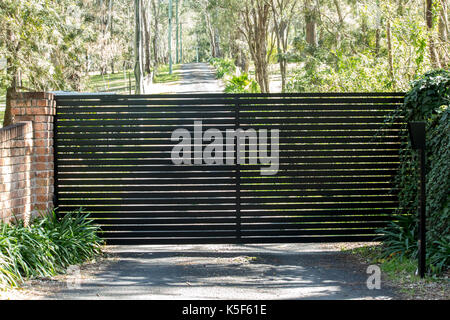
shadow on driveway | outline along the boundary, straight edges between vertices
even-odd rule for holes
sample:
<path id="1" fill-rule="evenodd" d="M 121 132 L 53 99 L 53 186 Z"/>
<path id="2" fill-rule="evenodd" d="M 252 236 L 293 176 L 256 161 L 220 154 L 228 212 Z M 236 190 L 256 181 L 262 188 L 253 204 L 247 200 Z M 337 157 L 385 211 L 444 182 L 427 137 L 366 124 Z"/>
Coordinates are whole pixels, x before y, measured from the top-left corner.
<path id="1" fill-rule="evenodd" d="M 369 290 L 366 285 L 368 275 L 359 264 L 352 263 L 344 253 L 323 249 L 320 244 L 283 244 L 279 245 L 187 245 L 155 246 L 118 246 L 109 248 L 112 256 L 104 267 L 82 280 L 80 289 L 69 289 L 62 283 L 59 291 L 48 295 L 47 299 L 236 299 L 392 299 L 396 297 L 390 289 L 383 287 L 379 290 Z"/>

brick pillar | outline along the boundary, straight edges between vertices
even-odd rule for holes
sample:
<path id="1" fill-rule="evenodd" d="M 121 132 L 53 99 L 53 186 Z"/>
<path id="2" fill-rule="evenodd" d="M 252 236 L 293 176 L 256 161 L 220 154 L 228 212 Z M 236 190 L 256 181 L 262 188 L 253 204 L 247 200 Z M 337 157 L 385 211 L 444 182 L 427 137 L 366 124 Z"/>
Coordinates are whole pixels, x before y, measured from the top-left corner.
<path id="1" fill-rule="evenodd" d="M 31 215 L 41 214 L 48 209 L 53 208 L 54 182 L 54 164 L 53 141 L 53 123 L 56 110 L 56 102 L 53 94 L 41 92 L 35 93 L 19 93 L 16 98 L 11 103 L 12 114 L 14 123 L 25 121 L 31 121 L 33 126 L 33 150 L 31 158 L 31 175 L 30 179 L 31 189 Z"/>

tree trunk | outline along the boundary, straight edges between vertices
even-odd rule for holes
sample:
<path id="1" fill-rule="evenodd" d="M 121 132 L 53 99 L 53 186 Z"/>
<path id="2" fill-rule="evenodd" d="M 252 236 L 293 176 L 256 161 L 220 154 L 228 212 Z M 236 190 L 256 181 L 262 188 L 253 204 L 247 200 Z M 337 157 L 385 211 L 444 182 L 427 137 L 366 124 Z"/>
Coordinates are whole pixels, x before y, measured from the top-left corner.
<path id="1" fill-rule="evenodd" d="M 439 58 L 437 53 L 436 48 L 435 42 L 433 36 L 433 0 L 426 0 L 426 10 L 425 14 L 426 18 L 426 22 L 428 33 L 430 60 L 433 68 L 436 69 L 440 68 Z"/>
<path id="2" fill-rule="evenodd" d="M 215 58 L 216 57 L 217 57 L 215 38 L 213 27 L 211 23 L 211 18 L 208 12 L 207 13 L 205 9 L 205 20 L 207 28 L 208 34 L 210 40 L 210 44 L 211 56 Z"/>
<path id="3" fill-rule="evenodd" d="M 151 54 L 150 41 L 151 43 L 149 26 L 148 19 L 149 21 L 148 16 L 149 12 L 148 8 L 145 8 L 143 14 L 143 23 L 145 38 L 145 42 L 144 40 L 145 46 L 145 50 L 144 48 L 145 54 L 145 62 L 144 67 L 145 75 L 147 75 L 151 73 Z"/>
<path id="4" fill-rule="evenodd" d="M 141 0 L 135 0 L 135 63 L 134 70 L 135 78 L 136 82 L 135 93 L 138 94 L 142 93 L 143 80 L 142 67 L 142 38 L 141 33 L 142 35 L 141 24 Z"/>
<path id="5" fill-rule="evenodd" d="M 155 3 L 155 0 L 152 0 L 153 14 L 154 25 L 153 44 L 153 66 L 154 70 L 157 70 L 158 64 L 160 60 L 158 51 L 159 47 L 158 44 L 159 40 L 158 35 L 159 37 L 159 26 L 160 0 L 158 0 L 158 4 Z"/>
<path id="6" fill-rule="evenodd" d="M 172 74 L 173 70 L 172 63 L 173 65 L 172 56 L 172 11 L 172 0 L 169 0 L 169 6 L 168 11 L 169 9 L 168 17 L 169 15 L 168 28 L 168 56 L 169 70 L 169 74 Z"/>
<path id="7" fill-rule="evenodd" d="M 391 31 L 390 20 L 388 19 L 386 23 L 386 35 L 387 39 L 388 55 L 389 75 L 391 79 L 392 82 L 392 86 L 395 87 L 395 81 L 393 67 L 393 57 L 392 50 Z"/>
<path id="8" fill-rule="evenodd" d="M 269 93 L 269 81 L 267 69 L 268 65 L 267 50 L 267 43 L 268 29 L 271 11 L 270 4 L 266 2 L 262 2 L 254 0 L 245 3 L 245 7 L 241 13 L 243 20 L 244 28 L 243 32 L 246 38 L 255 67 L 256 80 L 260 87 L 262 93 Z"/>
<path id="9" fill-rule="evenodd" d="M 106 32 L 110 31 L 109 32 L 110 36 L 109 37 L 110 42 L 113 38 L 114 33 L 113 26 L 113 0 L 109 0 L 108 11 L 108 16 L 107 21 Z M 115 72 L 114 59 L 114 55 L 112 55 L 111 58 L 110 65 L 111 69 L 111 73 L 114 74 Z"/>
<path id="10" fill-rule="evenodd" d="M 9 86 L 6 90 L 6 104 L 3 122 L 3 127 L 5 127 L 12 124 L 13 122 L 11 110 L 11 101 L 16 97 L 17 91 L 17 81 L 18 77 L 17 73 L 17 69 L 13 64 L 10 57 L 7 60 L 7 74 L 11 76 L 12 78 L 11 84 Z"/>
<path id="11" fill-rule="evenodd" d="M 305 13 L 306 29 L 306 41 L 310 46 L 315 47 L 317 46 L 316 26 L 315 13 L 315 9 L 311 2 L 311 0 L 306 0 L 305 5 L 305 9 L 306 9 Z"/>
<path id="12" fill-rule="evenodd" d="M 443 68 L 449 68 L 449 54 L 448 50 L 449 37 L 447 9 L 447 0 L 441 0 L 440 3 L 439 27 L 439 37 L 441 45 L 440 56 L 441 63 Z"/>
<path id="13" fill-rule="evenodd" d="M 379 4 L 379 1 L 377 0 L 376 5 L 376 21 L 375 48 L 375 57 L 377 58 L 379 57 L 380 47 L 381 27 L 381 16 Z"/>
<path id="14" fill-rule="evenodd" d="M 341 34 L 344 24 L 344 21 L 341 8 L 338 0 L 334 0 L 334 5 L 335 5 L 339 20 L 338 29 L 336 33 L 336 46 L 339 50 L 340 47 L 342 35 Z"/>
<path id="15" fill-rule="evenodd" d="M 178 65 L 179 61 L 179 31 L 180 33 L 179 26 L 179 0 L 175 0 L 176 2 L 176 13 L 175 11 L 176 19 L 176 60 L 175 60 Z"/>

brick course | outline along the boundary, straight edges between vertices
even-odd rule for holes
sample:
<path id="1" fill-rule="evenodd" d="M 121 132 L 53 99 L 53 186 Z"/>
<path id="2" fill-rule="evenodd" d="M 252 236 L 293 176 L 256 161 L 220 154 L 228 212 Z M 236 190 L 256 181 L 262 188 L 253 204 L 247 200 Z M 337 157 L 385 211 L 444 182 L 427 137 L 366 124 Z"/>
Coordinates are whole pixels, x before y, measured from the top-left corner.
<path id="1" fill-rule="evenodd" d="M 8 222 L 15 218 L 24 220 L 27 224 L 29 219 L 53 207 L 53 194 L 54 190 L 53 181 L 54 174 L 53 169 L 53 121 L 56 110 L 56 103 L 52 94 L 46 93 L 19 93 L 16 99 L 11 102 L 13 121 L 13 125 L 0 129 L 0 219 Z"/>

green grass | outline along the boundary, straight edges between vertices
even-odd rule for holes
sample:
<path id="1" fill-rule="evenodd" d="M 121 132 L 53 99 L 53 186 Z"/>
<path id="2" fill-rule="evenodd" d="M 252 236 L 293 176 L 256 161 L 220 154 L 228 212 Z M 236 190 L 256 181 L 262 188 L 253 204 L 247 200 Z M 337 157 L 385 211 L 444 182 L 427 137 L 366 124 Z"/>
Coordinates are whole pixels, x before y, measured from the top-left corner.
<path id="1" fill-rule="evenodd" d="M 386 272 L 387 275 L 392 278 L 397 277 L 400 275 L 404 276 L 409 275 L 415 277 L 415 272 L 417 268 L 417 261 L 405 257 L 401 257 L 396 255 L 392 255 L 386 258 L 382 254 L 382 248 L 381 244 L 376 246 L 366 246 L 348 250 L 352 253 L 357 255 L 362 258 L 366 260 L 367 263 L 379 265 L 382 271 Z"/>
<path id="2" fill-rule="evenodd" d="M 129 71 L 111 74 L 101 75 L 94 75 L 89 77 L 86 91 L 97 92 L 112 92 L 128 94 L 133 94 L 135 91 L 135 79 L 133 70 L 127 70 Z M 169 65 L 163 65 L 159 67 L 154 79 L 154 83 L 166 83 L 178 81 L 180 77 L 176 71 L 180 69 L 180 65 L 173 65 L 173 73 L 169 74 Z"/>
<path id="3" fill-rule="evenodd" d="M 366 264 L 374 265 L 378 265 L 381 269 L 383 273 L 392 284 L 403 294 L 409 298 L 413 298 L 421 295 L 426 297 L 435 293 L 435 287 L 439 287 L 444 288 L 448 287 L 448 278 L 426 275 L 424 279 L 420 278 L 416 273 L 418 262 L 416 259 L 411 259 L 404 256 L 397 255 L 393 255 L 386 257 L 383 256 L 383 249 L 382 245 L 372 245 L 342 251 L 350 253 L 356 256 Z"/>
<path id="4" fill-rule="evenodd" d="M 179 72 L 175 72 L 180 69 L 180 65 L 176 64 L 178 65 L 173 65 L 173 73 L 169 75 L 169 66 L 167 65 L 163 65 L 159 67 L 157 72 L 154 78 L 154 82 L 157 83 L 166 83 L 178 81 L 180 78 Z"/>
<path id="5" fill-rule="evenodd" d="M 133 70 L 127 70 L 129 71 L 111 74 L 101 75 L 94 75 L 89 77 L 86 91 L 101 92 L 112 92 L 123 93 L 127 94 L 130 93 L 134 93 L 135 82 Z"/>

